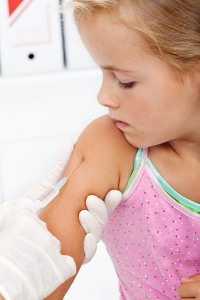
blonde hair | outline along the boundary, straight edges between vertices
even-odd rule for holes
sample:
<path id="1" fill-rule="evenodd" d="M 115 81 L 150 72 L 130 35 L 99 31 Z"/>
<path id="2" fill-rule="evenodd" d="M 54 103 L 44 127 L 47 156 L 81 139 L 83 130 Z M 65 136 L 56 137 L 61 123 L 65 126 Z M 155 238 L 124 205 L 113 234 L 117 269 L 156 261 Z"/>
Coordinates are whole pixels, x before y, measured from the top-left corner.
<path id="1" fill-rule="evenodd" d="M 173 69 L 181 71 L 188 70 L 200 59 L 200 0 L 72 0 L 71 3 L 74 8 L 74 16 L 77 23 L 81 20 L 87 17 L 94 17 L 100 12 L 113 13 L 118 12 L 120 19 L 130 27 L 139 30 L 143 35 L 153 53 L 162 57 Z"/>

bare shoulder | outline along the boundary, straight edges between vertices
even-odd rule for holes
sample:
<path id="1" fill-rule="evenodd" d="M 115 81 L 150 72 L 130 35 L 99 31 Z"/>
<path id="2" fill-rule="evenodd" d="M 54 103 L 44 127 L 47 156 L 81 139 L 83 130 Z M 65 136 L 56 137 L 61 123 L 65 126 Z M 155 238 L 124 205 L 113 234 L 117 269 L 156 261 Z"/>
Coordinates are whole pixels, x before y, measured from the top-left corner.
<path id="1" fill-rule="evenodd" d="M 121 141 L 123 144 L 123 140 L 125 143 L 125 140 L 122 133 L 118 130 L 114 124 L 113 120 L 107 115 L 105 115 L 96 119 L 89 124 L 83 132 L 80 137 L 78 143 L 87 142 L 87 139 L 95 141 L 99 144 L 101 144 L 102 140 L 107 143 L 112 143 L 116 141 Z M 86 145 L 83 147 L 87 149 Z"/>
<path id="2" fill-rule="evenodd" d="M 112 188 L 119 188 L 122 192 L 125 187 L 133 168 L 133 164 L 136 152 L 136 148 L 135 148 L 128 143 L 123 134 L 115 125 L 114 121 L 107 115 L 105 115 L 96 119 L 88 125 L 79 138 L 75 147 L 75 151 L 81 152 L 85 160 L 89 161 L 99 170 L 101 169 L 110 172 L 116 180 L 116 185 Z M 98 163 L 100 164 L 97 168 Z"/>

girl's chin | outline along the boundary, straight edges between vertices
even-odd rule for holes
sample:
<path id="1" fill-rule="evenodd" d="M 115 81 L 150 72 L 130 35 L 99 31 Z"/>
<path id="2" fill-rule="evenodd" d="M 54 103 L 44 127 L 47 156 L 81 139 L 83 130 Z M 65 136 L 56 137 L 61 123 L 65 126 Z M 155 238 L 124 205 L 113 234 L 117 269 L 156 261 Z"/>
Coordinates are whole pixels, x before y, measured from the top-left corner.
<path id="1" fill-rule="evenodd" d="M 130 133 L 124 132 L 123 133 L 123 134 L 128 143 L 135 148 L 139 149 L 140 148 L 147 148 L 150 146 L 143 140 L 142 142 L 141 139 L 138 138 L 138 136 L 129 134 Z"/>

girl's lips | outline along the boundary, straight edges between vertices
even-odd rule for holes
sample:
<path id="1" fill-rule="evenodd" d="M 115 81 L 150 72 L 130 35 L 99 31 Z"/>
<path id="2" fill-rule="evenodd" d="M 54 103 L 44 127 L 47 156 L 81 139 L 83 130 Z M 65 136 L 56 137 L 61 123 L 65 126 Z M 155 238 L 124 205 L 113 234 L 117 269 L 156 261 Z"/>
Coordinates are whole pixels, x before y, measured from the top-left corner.
<path id="1" fill-rule="evenodd" d="M 121 121 L 115 121 L 116 127 L 122 130 L 129 125 L 128 124 L 128 123 Z"/>

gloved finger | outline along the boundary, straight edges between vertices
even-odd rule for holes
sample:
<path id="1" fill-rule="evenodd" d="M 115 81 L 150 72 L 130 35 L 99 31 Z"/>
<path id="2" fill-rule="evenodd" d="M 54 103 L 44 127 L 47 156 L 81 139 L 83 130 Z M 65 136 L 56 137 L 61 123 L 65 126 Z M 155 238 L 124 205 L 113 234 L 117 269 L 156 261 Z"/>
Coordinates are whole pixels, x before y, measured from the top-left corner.
<path id="1" fill-rule="evenodd" d="M 86 206 L 89 211 L 94 215 L 98 222 L 102 224 L 103 227 L 107 222 L 108 220 L 108 210 L 106 205 L 102 199 L 98 198 L 98 197 L 93 195 L 89 195 L 86 200 Z"/>
<path id="2" fill-rule="evenodd" d="M 97 242 L 95 237 L 90 233 L 86 234 L 84 241 L 84 249 L 85 257 L 83 263 L 84 264 L 88 263 L 93 257 L 96 252 L 97 248 Z"/>
<path id="3" fill-rule="evenodd" d="M 122 199 L 122 194 L 120 191 L 116 190 L 112 190 L 108 192 L 105 198 L 105 202 L 100 198 L 94 195 L 89 195 L 86 200 L 86 206 L 87 208 L 104 227 L 108 220 L 108 213 L 114 210 L 118 205 Z"/>
<path id="4" fill-rule="evenodd" d="M 118 206 L 122 199 L 122 193 L 118 190 L 110 190 L 107 194 L 104 200 L 109 212 L 111 212 Z"/>
<path id="5" fill-rule="evenodd" d="M 67 271 L 65 271 L 65 278 L 68 279 L 75 275 L 76 273 L 76 264 L 74 260 L 71 256 L 63 255 L 64 259 L 65 258 L 68 269 L 67 267 Z"/>
<path id="6" fill-rule="evenodd" d="M 33 203 L 31 200 L 27 199 L 23 198 L 25 199 L 7 201 L 1 204 L 0 211 L 0 231 L 4 231 L 6 228 L 12 226 L 12 225 L 14 218 L 18 213 L 18 211 L 20 211 L 24 209 L 28 209 L 32 211 L 35 211 L 35 206 L 34 208 Z"/>
<path id="7" fill-rule="evenodd" d="M 96 219 L 93 215 L 92 213 L 87 210 L 82 210 L 79 214 L 79 220 L 82 226 L 86 232 L 87 233 L 91 233 L 95 237 L 97 242 L 101 239 L 103 229 L 101 225 Z"/>

